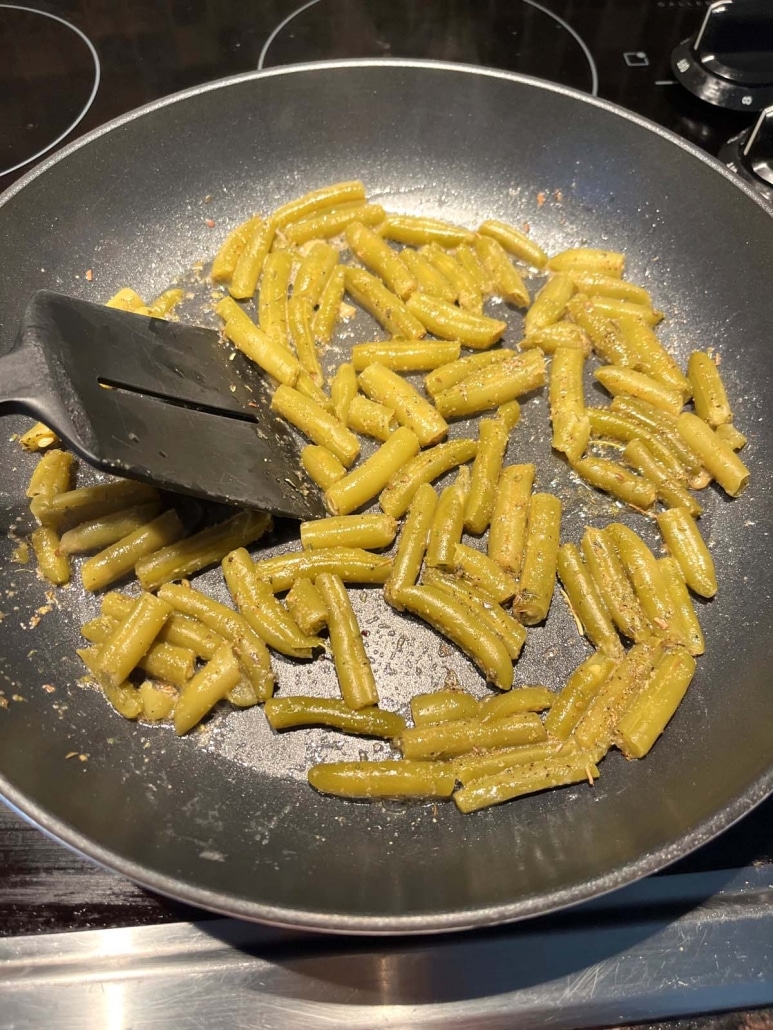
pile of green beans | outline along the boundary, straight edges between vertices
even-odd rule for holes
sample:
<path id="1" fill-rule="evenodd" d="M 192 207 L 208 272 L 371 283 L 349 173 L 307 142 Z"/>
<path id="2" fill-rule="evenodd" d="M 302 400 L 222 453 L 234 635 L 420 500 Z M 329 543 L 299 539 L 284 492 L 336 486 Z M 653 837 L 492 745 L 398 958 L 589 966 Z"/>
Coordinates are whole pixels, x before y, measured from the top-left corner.
<path id="1" fill-rule="evenodd" d="M 308 771 L 316 790 L 342 797 L 452 798 L 464 813 L 532 792 L 598 778 L 598 764 L 612 746 L 633 760 L 647 755 L 676 711 L 706 646 L 691 595 L 712 599 L 719 589 L 713 559 L 698 527 L 703 508 L 694 493 L 714 481 L 733 499 L 743 493 L 750 475 L 738 452 L 744 446 L 716 363 L 708 352 L 692 351 L 684 372 L 654 331 L 663 317 L 646 289 L 624 279 L 625 257 L 614 251 L 575 246 L 550 257 L 526 232 L 499 220 L 485 220 L 476 231 L 433 218 L 390 213 L 368 200 L 361 181 L 335 183 L 290 202 L 266 217 L 252 215 L 228 234 L 210 268 L 224 337 L 274 380 L 273 409 L 307 439 L 301 464 L 323 492 L 330 518 L 300 525 L 300 550 L 257 559 L 247 549 L 273 528 L 269 516 L 246 511 L 192 534 L 181 513 L 150 488 L 125 481 L 73 488 L 74 461 L 40 423 L 19 440 L 26 450 L 43 453 L 27 488 L 37 526 L 30 539 L 43 578 L 58 586 L 70 581 L 72 557 L 89 554 L 79 565 L 83 587 L 94 593 L 134 574 L 141 594 L 107 593 L 99 616 L 81 629 L 90 646 L 78 652 L 110 702 L 125 718 L 172 722 L 178 735 L 188 733 L 223 699 L 238 707 L 260 705 L 275 732 L 312 726 L 389 741 L 402 758 L 321 764 Z M 379 705 L 378 684 L 346 585 L 381 586 L 387 605 L 422 620 L 465 653 L 497 692 L 482 699 L 458 688 L 411 697 L 411 722 Z M 527 396 L 546 387 L 554 449 L 579 480 L 637 512 L 653 514 L 667 555 L 659 558 L 629 524 L 586 526 L 579 541 L 563 540 L 561 500 L 534 488 L 540 469 L 505 462 Z M 548 619 L 557 582 L 592 652 L 555 692 L 541 685 L 514 685 L 514 669 L 532 627 Z M 332 651 L 341 697 L 276 697 L 272 650 L 294 661 L 311 661 L 327 646 Z M 321 360 L 347 295 L 390 335 L 358 343 L 327 380 Z M 125 287 L 106 303 L 141 314 L 168 318 L 183 294 L 170 288 L 149 304 Z M 188 578 L 219 562 L 234 609 L 192 587 Z M 483 310 L 492 295 L 524 312 L 522 338 L 507 340 L 508 324 Z M 590 359 L 598 359 L 591 374 L 610 396 L 609 406 L 593 408 L 584 399 Z M 474 434 L 448 440 L 453 421 L 480 417 Z M 379 445 L 367 459 L 360 452 L 368 437 Z M 533 298 L 529 279 L 541 276 Z"/>

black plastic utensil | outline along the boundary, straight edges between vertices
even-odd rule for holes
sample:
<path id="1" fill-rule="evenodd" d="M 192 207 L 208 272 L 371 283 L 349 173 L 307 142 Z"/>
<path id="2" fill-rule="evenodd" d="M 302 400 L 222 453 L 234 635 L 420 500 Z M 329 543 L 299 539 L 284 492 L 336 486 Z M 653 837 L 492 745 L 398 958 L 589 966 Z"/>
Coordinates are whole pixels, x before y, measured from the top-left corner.
<path id="1" fill-rule="evenodd" d="M 290 430 L 270 409 L 270 394 L 266 380 L 240 353 L 225 350 L 214 330 L 133 314 L 47 291 L 35 292 L 25 312 L 14 348 L 0 359 L 0 413 L 29 413 L 57 432 L 85 461 L 105 472 L 148 482 L 163 488 L 300 519 L 323 516 L 324 511 L 318 491 L 302 472 L 297 443 Z"/>

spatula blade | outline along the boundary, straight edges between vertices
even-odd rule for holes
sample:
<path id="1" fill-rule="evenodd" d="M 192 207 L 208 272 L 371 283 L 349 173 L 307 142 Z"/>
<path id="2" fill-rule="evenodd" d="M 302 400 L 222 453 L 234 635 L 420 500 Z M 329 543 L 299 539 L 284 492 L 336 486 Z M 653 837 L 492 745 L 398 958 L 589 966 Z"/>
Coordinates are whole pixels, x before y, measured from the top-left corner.
<path id="1" fill-rule="evenodd" d="M 47 411 L 42 399 L 34 405 L 37 416 L 57 430 L 88 463 L 115 475 L 135 478 L 172 490 L 301 519 L 324 515 L 320 494 L 301 469 L 298 442 L 292 430 L 270 410 L 270 388 L 263 374 L 242 355 L 227 348 L 214 330 L 128 313 L 42 290 L 34 295 L 25 314 L 21 335 L 21 347 L 43 354 L 57 396 Z M 63 397 L 69 419 L 60 418 Z"/>

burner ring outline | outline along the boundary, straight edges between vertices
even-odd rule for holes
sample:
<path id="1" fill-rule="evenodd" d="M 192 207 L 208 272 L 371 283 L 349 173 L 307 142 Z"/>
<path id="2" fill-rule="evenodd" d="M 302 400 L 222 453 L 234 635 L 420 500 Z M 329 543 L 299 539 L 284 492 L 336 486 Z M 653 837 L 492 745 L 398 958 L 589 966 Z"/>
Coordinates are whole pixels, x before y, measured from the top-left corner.
<path id="1" fill-rule="evenodd" d="M 586 43 L 578 33 L 568 22 L 536 0 L 522 0 L 522 2 L 548 16 L 556 22 L 572 36 L 580 47 L 588 63 L 591 77 L 591 85 L 590 94 L 594 97 L 598 95 L 599 80 L 597 67 L 592 54 Z M 257 70 L 263 70 L 266 57 L 273 42 L 285 27 L 306 10 L 321 2 L 321 0 L 306 0 L 308 1 L 285 17 L 272 31 L 261 49 L 257 65 Z"/>
<path id="2" fill-rule="evenodd" d="M 14 4 L 0 3 L 0 9 L 14 10 L 43 16 L 59 23 L 71 30 L 86 44 L 92 58 L 94 66 L 94 79 L 90 94 L 84 106 L 77 116 L 63 132 L 51 142 L 31 156 L 13 166 L 0 170 L 0 178 L 14 172 L 39 159 L 60 143 L 73 131 L 86 115 L 92 105 L 99 87 L 101 78 L 101 64 L 98 53 L 94 45 L 81 29 L 59 16 L 43 10 Z"/>

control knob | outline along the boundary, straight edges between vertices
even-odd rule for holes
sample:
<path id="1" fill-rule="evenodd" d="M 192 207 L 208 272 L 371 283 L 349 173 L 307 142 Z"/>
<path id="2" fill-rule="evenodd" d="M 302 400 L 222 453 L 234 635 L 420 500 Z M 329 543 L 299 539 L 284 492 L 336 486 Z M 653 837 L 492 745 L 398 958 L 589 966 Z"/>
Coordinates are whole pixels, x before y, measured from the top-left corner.
<path id="1" fill-rule="evenodd" d="M 687 89 L 706 102 L 731 110 L 755 112 L 773 103 L 773 3 L 769 0 L 719 0 L 710 5 L 697 34 L 681 43 L 672 54 L 672 68 L 677 78 Z"/>
<path id="2" fill-rule="evenodd" d="M 761 112 L 753 126 L 729 141 L 719 152 L 719 158 L 768 200 L 773 203 L 773 105 Z"/>

